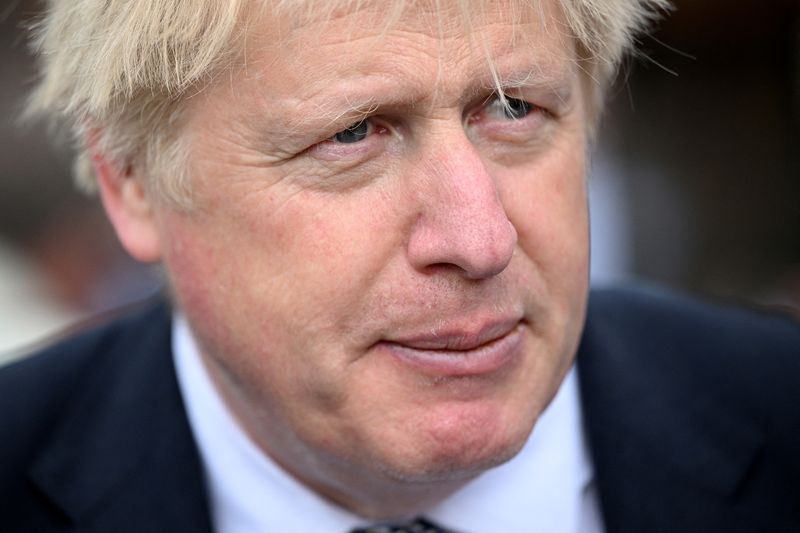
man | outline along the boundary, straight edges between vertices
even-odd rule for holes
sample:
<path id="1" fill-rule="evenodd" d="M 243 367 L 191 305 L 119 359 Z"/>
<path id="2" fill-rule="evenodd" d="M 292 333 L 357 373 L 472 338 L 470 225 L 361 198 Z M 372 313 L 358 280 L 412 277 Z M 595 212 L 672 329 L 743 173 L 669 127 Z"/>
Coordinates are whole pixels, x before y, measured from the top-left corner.
<path id="1" fill-rule="evenodd" d="M 596 125 L 602 90 L 626 45 L 651 15 L 658 2 L 369 2 L 363 3 L 115 2 L 53 3 L 38 35 L 45 66 L 34 106 L 73 117 L 80 138 L 83 183 L 94 183 L 120 240 L 135 259 L 163 264 L 170 285 L 171 307 L 163 302 L 3 371 L 2 517 L 11 531 L 345 531 L 371 527 L 383 531 L 787 531 L 798 525 L 796 393 L 784 374 L 798 370 L 798 326 L 631 291 L 594 296 L 587 317 L 588 237 L 584 179 L 588 141 Z M 580 392 L 572 363 L 579 351 Z"/>

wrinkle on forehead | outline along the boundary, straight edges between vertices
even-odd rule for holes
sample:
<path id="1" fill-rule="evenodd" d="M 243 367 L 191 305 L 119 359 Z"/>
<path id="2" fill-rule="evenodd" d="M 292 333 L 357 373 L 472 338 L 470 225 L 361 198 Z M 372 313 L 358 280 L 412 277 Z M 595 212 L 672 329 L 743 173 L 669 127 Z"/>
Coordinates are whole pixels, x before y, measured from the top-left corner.
<path id="1" fill-rule="evenodd" d="M 499 1 L 469 0 L 328 0 L 324 2 L 308 1 L 306 10 L 296 6 L 304 0 L 286 1 L 263 1 L 274 9 L 265 9 L 247 29 L 255 41 L 261 44 L 267 41 L 277 44 L 278 51 L 300 47 L 307 49 L 343 41 L 356 41 L 368 36 L 385 38 L 395 32 L 407 32 L 430 38 L 444 46 L 451 39 L 465 40 L 472 49 L 483 55 L 488 62 L 492 62 L 492 50 L 500 43 L 487 41 L 486 25 L 502 22 L 506 27 L 506 46 L 524 46 L 529 35 L 519 30 L 527 25 L 534 28 L 537 33 L 550 33 L 570 49 L 574 48 L 573 36 L 566 21 L 561 4 L 558 0 L 505 0 Z M 309 36 L 308 28 L 316 28 L 313 36 Z M 325 28 L 337 28 L 335 33 Z"/>
<path id="2" fill-rule="evenodd" d="M 300 141 L 312 130 L 321 130 L 346 117 L 354 122 L 374 112 L 391 108 L 423 113 L 436 107 L 453 106 L 489 96 L 491 92 L 530 87 L 569 102 L 573 91 L 578 89 L 575 45 L 571 37 L 559 32 L 560 8 L 556 0 L 538 3 L 538 9 L 506 13 L 493 4 L 492 10 L 473 16 L 466 32 L 463 18 L 455 10 L 461 3 L 443 0 L 441 4 L 450 6 L 449 10 L 414 12 L 408 7 L 387 27 L 385 20 L 389 15 L 382 13 L 370 2 L 357 11 L 339 13 L 336 17 L 311 21 L 301 26 L 289 19 L 269 18 L 262 23 L 250 20 L 246 52 L 238 69 L 230 74 L 228 89 L 218 86 L 229 98 L 243 102 L 239 119 L 252 124 L 255 130 Z M 260 111 L 256 114 L 243 103 L 255 100 Z"/>

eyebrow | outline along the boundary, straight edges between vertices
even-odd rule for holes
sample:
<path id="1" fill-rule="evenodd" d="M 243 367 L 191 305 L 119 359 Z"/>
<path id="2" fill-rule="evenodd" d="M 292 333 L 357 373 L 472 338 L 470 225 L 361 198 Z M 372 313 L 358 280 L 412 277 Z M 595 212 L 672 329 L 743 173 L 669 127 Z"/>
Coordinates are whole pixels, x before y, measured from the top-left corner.
<path id="1" fill-rule="evenodd" d="M 374 83 L 368 76 L 360 80 L 351 80 L 325 88 L 317 94 L 296 104 L 292 103 L 283 110 L 282 115 L 292 117 L 286 124 L 292 132 L 300 133 L 304 129 L 324 129 L 334 125 L 341 125 L 346 120 L 355 123 L 380 109 L 395 107 L 413 107 L 430 97 L 432 91 L 421 83 L 413 83 L 413 77 L 385 78 L 368 89 L 364 89 L 365 85 Z M 504 92 L 520 89 L 537 91 L 551 96 L 556 102 L 565 103 L 570 102 L 573 95 L 575 74 L 572 70 L 544 65 L 536 65 L 531 67 L 498 72 L 495 79 L 488 67 L 483 75 L 467 84 L 462 92 L 462 100 L 485 92 L 499 89 Z M 303 105 L 313 106 L 313 113 L 302 109 Z"/>
<path id="2" fill-rule="evenodd" d="M 418 87 L 394 80 L 387 80 L 383 83 L 364 89 L 364 84 L 373 82 L 367 80 L 362 84 L 351 81 L 347 83 L 337 84 L 324 89 L 323 93 L 287 106 L 282 114 L 293 117 L 286 124 L 293 129 L 300 129 L 308 127 L 318 129 L 341 123 L 345 117 L 354 123 L 382 108 L 412 106 L 424 98 L 424 91 Z M 302 110 L 303 106 L 312 106 L 314 111 Z"/>
<path id="3" fill-rule="evenodd" d="M 318 111 L 313 117 L 319 122 L 325 121 L 325 125 L 328 126 L 341 122 L 345 117 L 352 122 L 356 122 L 370 115 L 379 109 L 388 105 L 392 105 L 392 103 L 384 101 L 379 102 L 377 97 L 369 95 L 351 95 L 343 91 L 340 98 L 327 98 L 319 102 L 312 102 Z M 396 105 L 400 102 L 393 102 Z"/>

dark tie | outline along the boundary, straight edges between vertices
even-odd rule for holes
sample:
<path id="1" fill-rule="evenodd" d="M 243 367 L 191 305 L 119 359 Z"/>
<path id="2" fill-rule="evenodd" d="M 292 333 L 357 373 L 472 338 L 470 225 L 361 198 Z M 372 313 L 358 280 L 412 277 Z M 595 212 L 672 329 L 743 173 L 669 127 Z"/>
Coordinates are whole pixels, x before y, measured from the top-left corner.
<path id="1" fill-rule="evenodd" d="M 419 517 L 410 522 L 403 524 L 386 524 L 376 525 L 364 528 L 358 528 L 351 531 L 351 533 L 456 533 L 440 527 L 423 518 Z"/>

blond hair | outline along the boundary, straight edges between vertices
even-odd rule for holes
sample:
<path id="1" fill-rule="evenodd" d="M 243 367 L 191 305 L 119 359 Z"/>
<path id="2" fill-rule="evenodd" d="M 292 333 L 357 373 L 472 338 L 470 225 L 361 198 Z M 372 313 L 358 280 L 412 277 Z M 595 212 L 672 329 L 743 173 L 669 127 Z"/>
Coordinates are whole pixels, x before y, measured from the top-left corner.
<path id="1" fill-rule="evenodd" d="M 45 14 L 33 29 L 34 46 L 40 57 L 41 79 L 30 100 L 29 111 L 31 115 L 46 115 L 69 127 L 77 144 L 76 181 L 85 190 L 95 190 L 95 177 L 87 146 L 88 138 L 115 164 L 123 166 L 135 162 L 143 167 L 147 186 L 171 201 L 189 206 L 190 186 L 180 128 L 186 99 L 209 83 L 217 73 L 232 65 L 245 36 L 245 21 L 253 2 L 270 3 L 271 12 L 314 13 L 319 17 L 320 3 L 300 0 L 49 0 Z M 624 53 L 630 49 L 635 36 L 669 6 L 669 0 L 559 0 L 566 20 L 590 75 L 599 93 L 611 79 Z M 359 0 L 324 0 L 326 11 L 363 3 Z M 458 0 L 463 13 L 482 8 L 488 0 Z M 509 0 L 516 10 L 538 9 L 537 0 Z M 411 0 L 392 0 L 395 6 L 402 7 Z M 437 8 L 440 0 L 431 0 Z"/>

